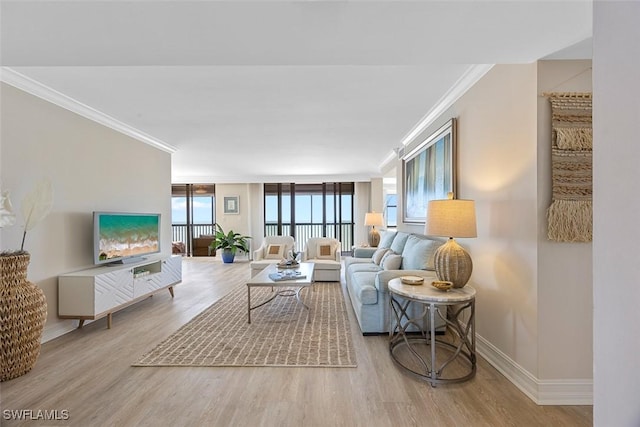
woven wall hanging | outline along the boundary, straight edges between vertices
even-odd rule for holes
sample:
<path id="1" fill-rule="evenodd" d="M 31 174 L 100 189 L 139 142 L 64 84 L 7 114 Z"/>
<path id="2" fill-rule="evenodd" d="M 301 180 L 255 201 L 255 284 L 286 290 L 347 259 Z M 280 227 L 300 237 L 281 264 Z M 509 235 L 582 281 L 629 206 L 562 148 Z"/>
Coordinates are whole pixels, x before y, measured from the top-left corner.
<path id="1" fill-rule="evenodd" d="M 547 93 L 543 95 L 549 98 L 552 109 L 552 202 L 547 212 L 548 220 L 548 239 L 561 242 L 592 242 L 592 227 L 593 223 L 592 206 L 592 93 Z"/>

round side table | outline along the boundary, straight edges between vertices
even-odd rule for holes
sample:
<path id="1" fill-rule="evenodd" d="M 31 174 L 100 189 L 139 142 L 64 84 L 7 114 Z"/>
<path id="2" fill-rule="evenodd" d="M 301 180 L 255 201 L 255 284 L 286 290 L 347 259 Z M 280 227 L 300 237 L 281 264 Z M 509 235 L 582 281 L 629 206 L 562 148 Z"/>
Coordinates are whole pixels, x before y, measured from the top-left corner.
<path id="1" fill-rule="evenodd" d="M 428 382 L 433 386 L 444 383 L 462 382 L 474 378 L 476 371 L 475 311 L 475 289 L 469 286 L 447 291 L 438 290 L 425 280 L 424 285 L 406 285 L 399 278 L 389 281 L 390 305 L 389 351 L 392 358 L 397 365 L 415 376 Z M 442 319 L 446 326 L 444 335 L 436 335 L 436 318 Z M 418 310 L 420 317 L 410 318 L 408 308 L 418 303 L 423 310 Z M 407 332 L 411 327 L 418 328 L 421 332 Z"/>

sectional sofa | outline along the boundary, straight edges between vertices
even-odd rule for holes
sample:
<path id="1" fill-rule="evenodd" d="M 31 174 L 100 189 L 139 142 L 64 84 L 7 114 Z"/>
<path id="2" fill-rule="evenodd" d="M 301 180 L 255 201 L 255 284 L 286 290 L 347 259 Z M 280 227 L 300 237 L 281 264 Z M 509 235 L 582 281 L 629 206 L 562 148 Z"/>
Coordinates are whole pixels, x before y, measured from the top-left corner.
<path id="1" fill-rule="evenodd" d="M 423 235 L 389 231 L 382 231 L 380 242 L 377 248 L 355 249 L 353 257 L 345 258 L 345 276 L 347 288 L 362 334 L 374 334 L 387 333 L 389 329 L 389 303 L 388 282 L 392 279 L 407 275 L 425 277 L 425 285 L 436 279 L 434 268 L 434 256 L 436 249 L 445 242 L 441 239 L 431 238 Z M 413 310 L 411 315 L 415 315 L 417 311 Z M 415 310 L 419 307 L 414 305 Z"/>

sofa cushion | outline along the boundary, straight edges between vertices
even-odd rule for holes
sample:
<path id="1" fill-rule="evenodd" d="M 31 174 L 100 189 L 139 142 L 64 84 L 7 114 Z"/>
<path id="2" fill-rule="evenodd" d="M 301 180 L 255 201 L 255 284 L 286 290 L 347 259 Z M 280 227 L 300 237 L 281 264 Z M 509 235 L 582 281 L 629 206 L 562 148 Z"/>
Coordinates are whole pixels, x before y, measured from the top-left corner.
<path id="1" fill-rule="evenodd" d="M 375 264 L 369 262 L 367 263 L 356 263 L 349 265 L 348 270 L 348 274 L 351 274 L 361 272 L 372 272 L 376 273 L 380 271 L 381 271 L 381 267 Z"/>
<path id="2" fill-rule="evenodd" d="M 370 261 L 374 252 L 378 249 L 374 247 L 357 247 L 353 249 L 353 257 L 356 258 L 366 258 Z"/>
<path id="3" fill-rule="evenodd" d="M 434 270 L 434 256 L 437 248 L 443 243 L 437 240 L 419 238 L 419 237 L 412 235 L 407 239 L 402 255 L 403 260 L 402 269 L 407 270 Z"/>
<path id="4" fill-rule="evenodd" d="M 384 270 L 400 270 L 401 266 L 403 260 L 401 255 L 393 253 L 389 250 L 388 255 L 389 256 L 385 255 L 381 264 Z"/>
<path id="5" fill-rule="evenodd" d="M 378 246 L 378 248 L 390 248 L 393 241 L 397 233 L 394 231 L 390 231 L 386 230 L 384 231 L 380 231 L 380 240 Z"/>
<path id="6" fill-rule="evenodd" d="M 389 250 L 388 248 L 379 248 L 373 253 L 372 258 L 372 262 L 375 264 L 380 265 L 383 257 Z"/>
<path id="7" fill-rule="evenodd" d="M 266 249 L 264 258 L 267 259 L 276 259 L 281 260 L 284 256 L 285 245 L 281 244 L 269 244 L 267 248 Z"/>
<path id="8" fill-rule="evenodd" d="M 373 271 L 361 271 L 359 272 L 352 273 L 352 287 L 357 294 L 357 298 L 365 305 L 378 304 L 378 292 L 374 284 L 377 272 Z"/>
<path id="9" fill-rule="evenodd" d="M 402 232 L 398 232 L 394 238 L 394 239 L 390 247 L 391 250 L 398 254 L 402 254 L 406 242 L 410 234 Z"/>

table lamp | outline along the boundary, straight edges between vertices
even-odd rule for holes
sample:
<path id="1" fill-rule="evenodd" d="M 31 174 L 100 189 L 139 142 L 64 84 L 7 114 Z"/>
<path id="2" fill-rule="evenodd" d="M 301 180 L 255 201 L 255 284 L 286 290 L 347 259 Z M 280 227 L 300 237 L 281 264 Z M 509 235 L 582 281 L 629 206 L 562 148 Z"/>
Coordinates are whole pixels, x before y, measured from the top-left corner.
<path id="1" fill-rule="evenodd" d="M 375 228 L 375 226 L 380 226 L 384 225 L 383 217 L 381 213 L 371 212 L 373 213 L 366 213 L 365 218 L 365 226 L 372 226 L 372 229 L 369 233 L 368 238 L 368 242 L 369 246 L 373 247 L 377 247 L 380 240 L 380 236 L 378 232 Z"/>
<path id="2" fill-rule="evenodd" d="M 425 226 L 425 234 L 432 236 L 449 237 L 448 241 L 437 249 L 435 256 L 435 268 L 438 279 L 452 282 L 454 288 L 461 288 L 465 286 L 471 276 L 473 264 L 470 256 L 453 238 L 463 238 L 477 237 L 475 210 L 475 204 L 473 200 L 463 200 L 453 199 L 453 195 L 449 192 L 449 199 L 443 200 L 429 200 L 427 211 L 427 218 Z"/>

